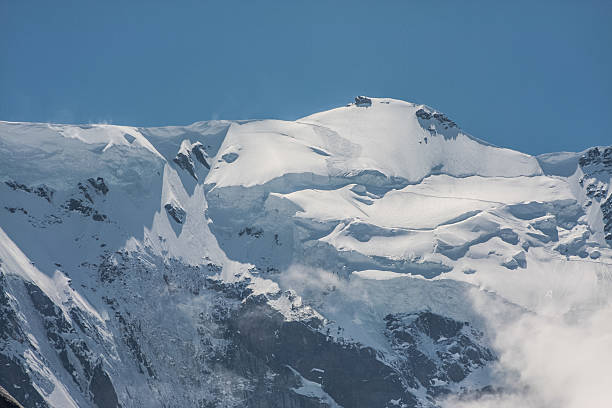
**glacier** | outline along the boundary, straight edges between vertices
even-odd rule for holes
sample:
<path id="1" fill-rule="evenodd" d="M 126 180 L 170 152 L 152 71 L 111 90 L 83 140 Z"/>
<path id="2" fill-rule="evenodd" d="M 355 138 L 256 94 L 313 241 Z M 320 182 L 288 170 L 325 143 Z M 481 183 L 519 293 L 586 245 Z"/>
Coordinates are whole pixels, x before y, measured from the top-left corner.
<path id="1" fill-rule="evenodd" d="M 432 107 L 386 98 L 359 97 L 350 104 L 293 121 L 274 120 L 208 121 L 185 126 L 146 128 L 100 124 L 78 125 L 0 122 L 0 385 L 25 407 L 406 407 L 486 406 L 487 401 L 531 401 L 532 406 L 585 406 L 579 395 L 590 395 L 590 406 L 607 406 L 610 371 L 597 369 L 612 365 L 612 327 L 597 315 L 609 316 L 612 278 L 612 146 L 597 146 L 578 153 L 563 152 L 534 156 L 492 145 L 463 132 L 455 122 Z M 556 342 L 546 335 L 552 321 L 566 333 L 596 320 L 585 331 L 598 341 L 570 351 L 590 364 L 588 393 L 542 391 L 528 361 L 520 362 L 532 350 L 522 346 L 532 337 L 541 355 Z M 585 358 L 589 352 L 602 351 L 595 360 Z M 562 376 L 558 385 L 574 381 Z M 576 372 L 586 367 L 568 364 Z"/>

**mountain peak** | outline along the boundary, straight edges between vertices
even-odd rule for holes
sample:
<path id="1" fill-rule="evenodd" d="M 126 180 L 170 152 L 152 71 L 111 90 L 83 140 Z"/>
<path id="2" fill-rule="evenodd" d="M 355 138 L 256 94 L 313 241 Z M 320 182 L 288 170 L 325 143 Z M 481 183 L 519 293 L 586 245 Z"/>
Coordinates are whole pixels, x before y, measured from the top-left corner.
<path id="1" fill-rule="evenodd" d="M 146 128 L 106 125 L 56 125 L 0 122 L 0 384 L 25 406 L 205 406 L 209 407 L 320 406 L 332 407 L 439 406 L 439 399 L 460 389 L 469 396 L 507 385 L 489 373 L 505 361 L 496 354 L 497 325 L 543 313 L 549 320 L 551 307 L 576 314 L 594 304 L 605 304 L 605 287 L 612 265 L 612 196 L 610 192 L 612 148 L 592 148 L 586 152 L 535 157 L 484 143 L 465 134 L 453 120 L 429 106 L 391 99 L 360 96 L 351 104 L 290 121 L 276 120 L 199 122 L 192 125 Z M 552 342 L 544 338 L 538 353 Z"/>

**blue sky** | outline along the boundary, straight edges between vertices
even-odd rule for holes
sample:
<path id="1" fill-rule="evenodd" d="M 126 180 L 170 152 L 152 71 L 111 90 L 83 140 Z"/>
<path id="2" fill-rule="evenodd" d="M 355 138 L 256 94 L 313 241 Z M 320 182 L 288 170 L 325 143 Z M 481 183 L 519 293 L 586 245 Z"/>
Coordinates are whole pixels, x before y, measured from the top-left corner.
<path id="1" fill-rule="evenodd" d="M 350 102 L 356 94 L 390 97 L 428 104 L 448 114 L 469 133 L 495 144 L 536 154 L 554 150 L 581 150 L 593 145 L 612 144 L 612 1 L 308 1 L 129 2 L 97 1 L 24 1 L 0 0 L 0 120 L 79 123 L 100 122 L 144 126 L 183 124 L 215 118 L 227 119 L 270 118 L 292 119 Z"/>

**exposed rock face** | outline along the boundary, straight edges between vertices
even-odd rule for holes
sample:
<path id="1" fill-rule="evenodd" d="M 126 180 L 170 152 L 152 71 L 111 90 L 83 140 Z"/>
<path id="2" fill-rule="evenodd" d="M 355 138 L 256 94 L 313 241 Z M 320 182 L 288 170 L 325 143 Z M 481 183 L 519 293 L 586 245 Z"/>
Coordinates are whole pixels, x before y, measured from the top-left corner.
<path id="1" fill-rule="evenodd" d="M 36 187 L 30 187 L 24 184 L 19 183 L 14 181 L 5 181 L 5 184 L 14 190 L 20 190 L 28 193 L 32 193 L 50 202 L 53 196 L 53 191 L 48 187 L 44 185 Z"/>
<path id="2" fill-rule="evenodd" d="M 455 127 L 457 126 L 456 123 L 451 120 L 445 115 L 441 113 L 434 113 L 433 116 L 436 120 L 446 128 Z"/>
<path id="3" fill-rule="evenodd" d="M 179 152 L 173 160 L 178 166 L 189 173 L 193 178 L 197 180 L 197 177 L 194 170 L 194 164 L 190 152 Z"/>
<path id="4" fill-rule="evenodd" d="M 0 407 L 5 408 L 23 408 L 23 406 L 16 400 L 1 386 L 0 387 Z"/>
<path id="5" fill-rule="evenodd" d="M 583 173 L 580 183 L 584 190 L 587 197 L 592 200 L 586 204 L 599 206 L 601 210 L 604 226 L 604 236 L 609 245 L 612 245 L 612 194 L 610 190 L 610 181 L 612 177 L 612 145 L 601 150 L 597 147 L 588 150 L 579 158 L 579 165 Z"/>
<path id="6" fill-rule="evenodd" d="M 109 191 L 109 190 L 102 177 L 97 177 L 96 179 L 92 178 L 89 178 L 88 181 L 95 190 L 100 193 L 106 195 Z"/>
<path id="7" fill-rule="evenodd" d="M 208 154 L 204 146 L 201 142 L 192 143 L 188 140 L 183 140 L 179 151 L 173 160 L 181 169 L 186 170 L 195 180 L 199 180 L 196 174 L 196 169 L 193 157 L 208 170 L 210 166 Z"/>
<path id="8" fill-rule="evenodd" d="M 27 339 L 19 323 L 19 318 L 15 309 L 15 299 L 7 293 L 8 286 L 5 274 L 0 272 L 0 341 L 5 342 L 12 340 L 22 343 Z"/>
<path id="9" fill-rule="evenodd" d="M 43 323 L 49 342 L 56 351 L 63 366 L 78 386 L 82 389 L 89 389 L 93 395 L 94 402 L 101 408 L 117 407 L 118 403 L 114 388 L 107 374 L 102 368 L 101 361 L 94 365 L 95 357 L 84 340 L 79 337 L 77 331 L 88 332 L 87 328 L 80 311 L 73 309 L 71 315 L 71 320 L 77 324 L 78 329 L 71 324 L 64 316 L 61 309 L 36 286 L 28 282 L 24 282 L 26 290 L 30 296 L 33 305 L 43 318 Z"/>
<path id="10" fill-rule="evenodd" d="M 431 120 L 432 118 L 440 125 L 446 129 L 450 128 L 457 127 L 456 123 L 449 119 L 445 114 L 437 112 L 433 112 L 422 108 L 416 111 L 416 116 L 421 119 L 427 121 Z"/>
<path id="11" fill-rule="evenodd" d="M 421 119 L 428 120 L 432 118 L 432 114 L 424 109 L 422 108 L 416 111 L 416 116 Z"/>
<path id="12" fill-rule="evenodd" d="M 62 310 L 36 285 L 27 281 L 13 283 L 23 286 L 23 290 L 34 308 L 38 313 L 40 324 L 44 331 L 46 339 L 39 339 L 45 341 L 56 354 L 57 359 L 78 387 L 82 389 L 91 376 L 92 356 L 86 342 L 80 337 L 86 334 L 71 324 L 63 314 Z M 4 291 L 8 282 L 4 275 L 0 275 L 3 293 L 3 313 L 6 317 L 0 321 L 0 329 L 4 335 L 9 335 L 1 340 L 2 346 L 0 350 L 0 383 L 19 401 L 27 407 L 44 407 L 48 406 L 39 391 L 32 384 L 33 369 L 25 365 L 23 360 L 24 356 L 12 356 L 2 353 L 4 349 L 19 343 L 22 347 L 34 348 L 39 347 L 22 334 L 22 327 L 27 324 L 34 324 L 35 322 L 24 322 L 18 312 L 22 302 L 28 300 L 11 301 Z M 81 312 L 74 309 L 73 319 L 78 319 Z M 29 358 L 35 358 L 31 353 Z"/>
<path id="13" fill-rule="evenodd" d="M 401 357 L 397 364 L 405 379 L 413 389 L 426 388 L 429 394 L 434 395 L 451 392 L 447 387 L 464 379 L 473 371 L 486 365 L 495 359 L 493 352 L 481 344 L 483 340 L 483 333 L 471 328 L 467 322 L 460 322 L 429 312 L 421 312 L 413 314 L 390 314 L 385 317 L 387 330 L 386 334 L 390 339 L 395 350 L 399 353 Z"/>
<path id="14" fill-rule="evenodd" d="M 603 216 L 604 224 L 605 239 L 612 245 L 612 194 L 606 201 L 601 204 L 601 208 Z"/>
<path id="15" fill-rule="evenodd" d="M 581 167 L 594 166 L 598 165 L 602 165 L 604 169 L 608 170 L 612 170 L 612 147 L 607 147 L 601 152 L 598 147 L 593 147 L 595 148 L 590 149 L 579 159 L 579 163 Z"/>
<path id="16" fill-rule="evenodd" d="M 26 407 L 45 408 L 49 406 L 33 385 L 30 377 L 31 373 L 23 366 L 24 363 L 16 358 L 11 358 L 4 355 L 0 350 L 0 363 L 2 368 L 0 371 L 0 383 L 10 391 L 10 395 L 16 400 L 23 403 Z M 11 407 L 9 402 L 9 407 Z"/>
<path id="17" fill-rule="evenodd" d="M 234 152 L 230 152 L 225 154 L 221 157 L 223 161 L 227 162 L 228 163 L 232 163 L 237 160 L 239 156 L 238 154 Z"/>
<path id="18" fill-rule="evenodd" d="M 424 107 L 417 110 L 415 114 L 423 128 L 427 130 L 432 137 L 441 136 L 447 139 L 452 138 L 456 138 L 458 135 L 460 130 L 455 122 L 450 119 L 444 114 L 436 111 L 428 107 Z M 428 139 L 424 137 L 423 141 L 426 145 L 428 143 Z"/>
<path id="19" fill-rule="evenodd" d="M 176 204 L 172 203 L 167 203 L 164 207 L 169 215 L 179 224 L 183 224 L 185 220 L 186 216 L 186 212 L 180 207 Z"/>
<path id="20" fill-rule="evenodd" d="M 254 360 L 249 367 L 261 367 L 256 373 L 248 372 L 246 377 L 258 376 L 263 377 L 268 369 L 281 373 L 288 366 L 296 370 L 306 379 L 316 383 L 340 405 L 361 408 L 383 406 L 391 400 L 398 400 L 410 407 L 416 405 L 416 398 L 403 388 L 401 375 L 392 368 L 379 361 L 375 350 L 355 344 L 344 344 L 329 340 L 325 335 L 301 322 L 286 322 L 280 314 L 265 305 L 255 304 L 242 308 L 228 320 L 229 335 L 238 348 L 230 358 L 230 364 L 244 371 L 244 361 Z"/>
<path id="21" fill-rule="evenodd" d="M 107 216 L 98 212 L 94 207 L 87 204 L 81 199 L 75 198 L 71 198 L 65 203 L 64 207 L 66 210 L 78 212 L 85 216 L 91 216 L 93 220 L 98 221 L 102 221 L 106 220 Z"/>
<path id="22" fill-rule="evenodd" d="M 355 105 L 357 106 L 364 107 L 368 107 L 372 105 L 372 101 L 370 98 L 363 96 L 359 96 L 355 97 Z"/>
<path id="23" fill-rule="evenodd" d="M 210 169 L 210 165 L 208 161 L 208 155 L 203 145 L 199 142 L 195 143 L 194 143 L 192 147 L 192 151 L 198 161 L 208 169 Z"/>
<path id="24" fill-rule="evenodd" d="M 96 205 L 104 202 L 105 197 L 109 190 L 102 177 L 97 177 L 97 179 L 89 178 L 86 183 L 78 182 L 77 187 L 78 193 L 70 196 L 61 207 L 67 211 L 76 212 L 86 217 L 90 217 L 97 222 L 106 221 L 108 217 L 97 209 Z M 57 215 L 50 215 L 51 218 L 56 217 L 49 222 L 61 222 Z"/>
<path id="25" fill-rule="evenodd" d="M 103 370 L 101 362 L 94 369 L 92 377 L 89 385 L 89 389 L 93 395 L 93 400 L 98 408 L 116 408 L 120 407 L 114 387 L 107 373 Z"/>

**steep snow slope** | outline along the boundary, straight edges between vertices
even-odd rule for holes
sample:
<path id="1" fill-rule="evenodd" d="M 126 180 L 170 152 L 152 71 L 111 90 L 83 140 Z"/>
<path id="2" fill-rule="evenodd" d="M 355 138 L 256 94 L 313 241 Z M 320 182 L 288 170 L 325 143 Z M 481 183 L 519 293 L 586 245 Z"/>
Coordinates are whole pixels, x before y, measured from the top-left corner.
<path id="1" fill-rule="evenodd" d="M 514 151 L 494 147 L 463 133 L 455 124 L 443 114 L 423 105 L 417 105 L 397 100 L 372 98 L 371 106 L 364 108 L 357 105 L 351 105 L 316 114 L 299 120 L 298 122 L 313 124 L 350 141 L 355 148 L 350 157 L 337 164 L 345 172 L 358 171 L 365 168 L 379 171 L 389 177 L 400 177 L 412 182 L 416 182 L 433 173 L 441 173 L 457 176 L 479 175 L 486 176 L 512 176 L 541 174 L 541 170 L 534 158 Z"/>
<path id="2" fill-rule="evenodd" d="M 218 187 L 262 185 L 285 175 L 298 174 L 331 178 L 352 176 L 382 183 L 414 183 L 431 174 L 441 173 L 456 176 L 513 176 L 542 174 L 536 158 L 513 151 L 494 147 L 465 134 L 452 122 L 443 115 L 425 106 L 391 99 L 372 98 L 371 106 L 365 108 L 353 104 L 314 115 L 292 122 L 266 120 L 231 126 L 216 159 L 217 163 L 207 178 L 207 183 Z"/>
<path id="3" fill-rule="evenodd" d="M 499 370 L 495 323 L 503 325 L 528 314 L 573 318 L 608 303 L 612 271 L 610 186 L 612 147 L 535 157 L 490 145 L 463 133 L 453 121 L 431 108 L 402 101 L 362 97 L 353 104 L 291 122 L 277 120 L 200 122 L 184 127 L 145 128 L 105 125 L 78 126 L 0 122 L 0 384 L 25 406 L 137 407 L 152 406 L 245 407 L 426 407 L 442 405 L 449 393 L 472 398 L 509 387 Z"/>

